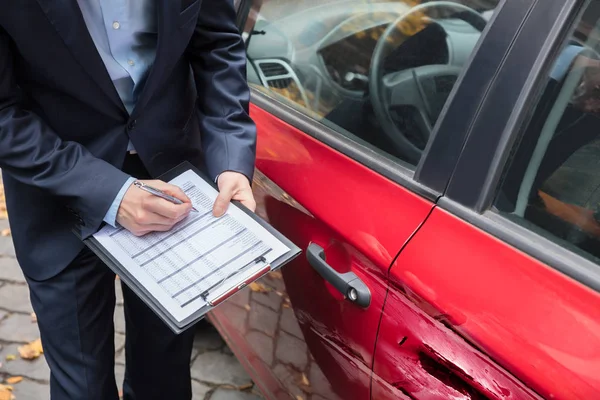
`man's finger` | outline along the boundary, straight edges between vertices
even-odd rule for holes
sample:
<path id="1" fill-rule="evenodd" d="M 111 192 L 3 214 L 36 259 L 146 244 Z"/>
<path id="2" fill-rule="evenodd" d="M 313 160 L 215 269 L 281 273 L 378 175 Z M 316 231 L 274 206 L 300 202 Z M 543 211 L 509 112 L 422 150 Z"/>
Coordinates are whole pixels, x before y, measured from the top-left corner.
<path id="1" fill-rule="evenodd" d="M 149 183 L 150 185 L 155 187 L 160 190 L 161 190 L 170 195 L 177 198 L 185 203 L 191 203 L 191 201 L 182 189 L 177 186 L 160 181 L 153 181 L 157 183 Z"/>
<path id="2" fill-rule="evenodd" d="M 144 208 L 148 211 L 157 214 L 166 218 L 172 221 L 180 219 L 188 215 L 192 208 L 191 203 L 174 204 L 167 200 L 154 196 L 149 196 L 144 199 Z"/>
<path id="3" fill-rule="evenodd" d="M 223 189 L 219 194 L 216 199 L 213 208 L 213 215 L 216 217 L 220 217 L 225 214 L 231 200 L 233 194 L 231 189 Z"/>

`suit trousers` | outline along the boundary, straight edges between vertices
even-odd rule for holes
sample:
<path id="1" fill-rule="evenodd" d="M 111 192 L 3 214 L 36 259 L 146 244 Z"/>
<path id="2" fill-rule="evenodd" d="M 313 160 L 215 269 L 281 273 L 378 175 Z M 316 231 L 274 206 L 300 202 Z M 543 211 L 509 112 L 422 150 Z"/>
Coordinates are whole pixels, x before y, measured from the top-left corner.
<path id="1" fill-rule="evenodd" d="M 46 280 L 38 281 L 27 278 L 33 308 L 36 312 L 46 359 L 50 368 L 50 391 L 52 400 L 115 400 L 119 398 L 114 371 L 114 338 L 115 274 L 86 247 L 60 274 Z M 126 363 L 123 396 L 124 400 L 149 400 L 160 399 L 187 400 L 192 398 L 191 389 L 190 363 L 194 329 L 190 329 L 176 336 L 126 285 L 122 284 L 126 329 L 125 359 Z M 147 178 L 148 174 L 137 156 L 128 154 L 123 170 L 137 178 Z"/>

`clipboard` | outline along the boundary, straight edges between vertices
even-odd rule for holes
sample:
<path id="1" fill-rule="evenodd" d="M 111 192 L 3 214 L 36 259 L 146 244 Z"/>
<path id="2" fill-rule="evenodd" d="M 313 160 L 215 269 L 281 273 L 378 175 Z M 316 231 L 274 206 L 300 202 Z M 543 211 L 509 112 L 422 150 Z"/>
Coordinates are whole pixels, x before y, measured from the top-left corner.
<path id="1" fill-rule="evenodd" d="M 204 318 L 207 313 L 229 299 L 250 284 L 272 271 L 277 270 L 298 256 L 301 252 L 300 248 L 280 233 L 260 217 L 236 201 L 232 201 L 229 207 L 237 207 L 287 247 L 289 251 L 269 263 L 262 255 L 247 265 L 240 266 L 232 275 L 226 277 L 201 294 L 205 302 L 204 306 L 194 312 L 188 317 L 180 321 L 175 318 L 150 292 L 147 288 L 143 285 L 93 236 L 82 241 L 93 252 L 150 308 L 167 324 L 172 331 L 178 334 L 188 329 Z M 191 164 L 186 161 L 157 178 L 166 182 L 170 181 L 176 177 L 190 170 L 199 176 L 213 188 L 217 190 L 216 184 L 207 178 L 205 174 Z"/>

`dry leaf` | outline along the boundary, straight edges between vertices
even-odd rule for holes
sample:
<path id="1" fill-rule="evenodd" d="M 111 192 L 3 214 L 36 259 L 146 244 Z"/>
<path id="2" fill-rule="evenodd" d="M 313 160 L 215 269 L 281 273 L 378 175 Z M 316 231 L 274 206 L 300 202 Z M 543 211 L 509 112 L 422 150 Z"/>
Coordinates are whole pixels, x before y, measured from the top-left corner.
<path id="1" fill-rule="evenodd" d="M 12 354 L 8 354 L 6 357 L 7 362 L 8 361 L 12 361 L 16 360 L 16 356 Z"/>
<path id="2" fill-rule="evenodd" d="M 32 323 L 37 323 L 37 317 L 35 312 L 33 312 L 30 314 Z"/>
<path id="3" fill-rule="evenodd" d="M 42 344 L 40 339 L 35 340 L 26 345 L 18 347 L 19 353 L 22 359 L 30 360 L 38 358 L 43 352 Z"/>
<path id="4" fill-rule="evenodd" d="M 290 308 L 290 305 L 287 303 L 283 303 L 283 308 Z"/>
<path id="5" fill-rule="evenodd" d="M 250 305 L 247 304 L 243 307 L 248 311 L 250 311 L 251 308 Z"/>
<path id="6" fill-rule="evenodd" d="M 0 400 L 14 400 L 15 398 L 12 394 L 13 387 L 9 386 L 0 384 Z"/>
<path id="7" fill-rule="evenodd" d="M 8 228 L 7 228 L 0 231 L 0 236 L 5 237 L 7 237 L 11 235 L 11 230 Z"/>
<path id="8" fill-rule="evenodd" d="M 11 384 L 16 384 L 22 381 L 23 379 L 23 377 L 21 376 L 14 376 L 6 379 L 6 383 Z"/>
<path id="9" fill-rule="evenodd" d="M 302 379 L 301 381 L 302 385 L 306 386 L 310 386 L 310 383 L 306 375 L 306 374 L 303 373 L 302 375 Z"/>
<path id="10" fill-rule="evenodd" d="M 298 395 L 296 396 L 296 400 L 304 400 L 302 396 Z"/>
<path id="11" fill-rule="evenodd" d="M 282 279 L 282 275 L 281 271 L 273 271 L 269 273 L 269 275 L 270 277 L 276 279 Z"/>
<path id="12" fill-rule="evenodd" d="M 278 291 L 276 291 L 276 294 L 281 297 L 285 296 L 284 295 L 282 292 Z"/>
<path id="13" fill-rule="evenodd" d="M 242 391 L 250 389 L 254 386 L 253 385 L 252 383 L 248 383 L 240 386 L 238 386 L 238 390 Z"/>
<path id="14" fill-rule="evenodd" d="M 261 284 L 256 282 L 253 282 L 248 285 L 253 292 L 265 293 L 270 291 L 265 286 Z"/>

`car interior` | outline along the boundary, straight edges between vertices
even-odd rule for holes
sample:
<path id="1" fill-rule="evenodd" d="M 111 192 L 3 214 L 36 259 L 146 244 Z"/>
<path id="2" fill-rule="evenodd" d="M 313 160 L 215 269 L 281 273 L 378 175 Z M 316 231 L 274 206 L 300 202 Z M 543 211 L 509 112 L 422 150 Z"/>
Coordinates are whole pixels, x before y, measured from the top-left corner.
<path id="1" fill-rule="evenodd" d="M 560 79 L 550 78 L 541 94 L 531 120 L 521 136 L 518 149 L 511 157 L 510 166 L 503 179 L 502 190 L 496 202 L 496 208 L 544 235 L 548 232 L 565 241 L 573 251 L 582 250 L 600 259 L 600 86 L 600 43 L 595 36 L 599 27 L 597 22 L 600 17 L 598 7 L 589 7 L 585 12 L 582 24 L 573 34 L 567 46 L 576 46 L 581 49 L 570 65 L 568 72 Z"/>
<path id="2" fill-rule="evenodd" d="M 251 84 L 284 97 L 286 102 L 325 124 L 359 142 L 389 154 L 411 166 L 417 165 L 437 119 L 462 69 L 466 64 L 499 0 L 459 1 L 429 1 L 419 5 L 410 1 L 327 1 L 321 6 L 306 6 L 294 13 L 273 13 L 273 7 L 268 0 L 263 4 L 256 22 L 247 39 L 249 66 L 248 79 Z"/>

